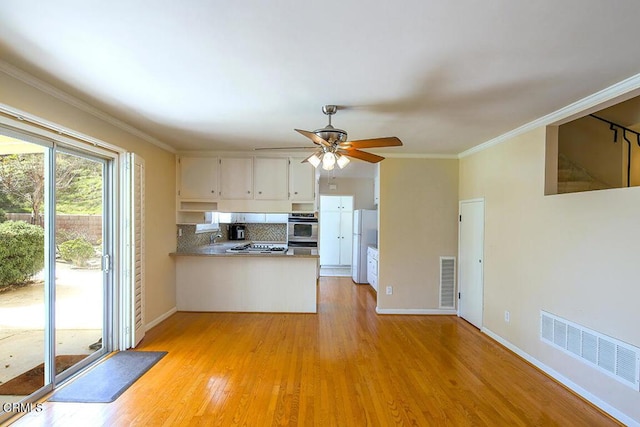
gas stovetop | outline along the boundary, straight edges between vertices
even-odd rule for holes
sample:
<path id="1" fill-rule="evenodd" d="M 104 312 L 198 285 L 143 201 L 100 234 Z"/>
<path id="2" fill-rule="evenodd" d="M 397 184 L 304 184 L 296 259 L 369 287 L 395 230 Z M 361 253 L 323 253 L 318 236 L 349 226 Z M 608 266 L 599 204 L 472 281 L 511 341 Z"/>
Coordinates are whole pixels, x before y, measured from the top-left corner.
<path id="1" fill-rule="evenodd" d="M 232 253 L 284 253 L 287 251 L 287 247 L 285 244 L 275 243 L 277 244 L 267 243 L 245 243 L 232 247 L 225 252 Z"/>

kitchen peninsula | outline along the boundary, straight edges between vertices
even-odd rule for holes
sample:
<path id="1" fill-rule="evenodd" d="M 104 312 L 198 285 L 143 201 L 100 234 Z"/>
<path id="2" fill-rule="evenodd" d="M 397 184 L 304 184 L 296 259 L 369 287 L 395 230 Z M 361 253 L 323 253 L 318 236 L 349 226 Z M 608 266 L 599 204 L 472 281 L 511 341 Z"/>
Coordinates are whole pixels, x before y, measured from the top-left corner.
<path id="1" fill-rule="evenodd" d="M 316 313 L 316 291 L 318 271 L 318 256 L 316 248 L 289 248 L 284 252 L 268 253 L 253 252 L 243 253 L 235 253 L 227 251 L 238 243 L 218 243 L 211 245 L 198 246 L 171 253 L 176 261 L 177 309 L 181 311 L 262 312 L 293 312 Z"/>

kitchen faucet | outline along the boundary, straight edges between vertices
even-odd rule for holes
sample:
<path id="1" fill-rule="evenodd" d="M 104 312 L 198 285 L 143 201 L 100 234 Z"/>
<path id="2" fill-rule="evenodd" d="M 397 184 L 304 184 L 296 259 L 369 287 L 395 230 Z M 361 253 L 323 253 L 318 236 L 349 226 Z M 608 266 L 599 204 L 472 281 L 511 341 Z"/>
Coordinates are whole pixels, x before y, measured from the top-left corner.
<path id="1" fill-rule="evenodd" d="M 210 244 L 212 245 L 216 243 L 215 241 L 217 238 L 221 238 L 223 236 L 219 233 L 214 233 L 210 234 Z"/>

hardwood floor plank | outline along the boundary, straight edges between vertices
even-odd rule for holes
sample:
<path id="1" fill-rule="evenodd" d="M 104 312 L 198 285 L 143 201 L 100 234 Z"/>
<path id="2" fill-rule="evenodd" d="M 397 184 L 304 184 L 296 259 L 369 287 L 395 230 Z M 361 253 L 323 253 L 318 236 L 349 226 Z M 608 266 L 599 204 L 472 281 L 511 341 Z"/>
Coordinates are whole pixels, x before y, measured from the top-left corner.
<path id="1" fill-rule="evenodd" d="M 293 425 L 308 426 L 472 425 L 547 426 L 620 425 L 613 420 L 456 316 L 408 316 L 376 315 L 375 295 L 368 286 L 354 285 L 349 278 L 324 277 L 320 279 L 318 314 L 213 313 L 177 313 L 150 331 L 140 345 L 139 350 L 167 350 L 169 354 L 111 404 L 45 403 L 43 412 L 27 414 L 16 422 L 16 426 L 119 425 L 161 426 L 192 425 L 243 426 Z"/>

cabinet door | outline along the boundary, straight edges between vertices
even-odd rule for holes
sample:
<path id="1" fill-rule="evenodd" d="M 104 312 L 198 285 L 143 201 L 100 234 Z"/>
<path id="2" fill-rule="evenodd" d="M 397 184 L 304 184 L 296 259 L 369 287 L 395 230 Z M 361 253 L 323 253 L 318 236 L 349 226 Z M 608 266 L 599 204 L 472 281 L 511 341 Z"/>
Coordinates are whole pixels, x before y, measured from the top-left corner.
<path id="1" fill-rule="evenodd" d="M 315 198 L 315 170 L 312 165 L 307 162 L 303 163 L 304 158 L 291 158 L 289 164 L 290 200 L 297 201 L 313 201 Z"/>
<path id="2" fill-rule="evenodd" d="M 333 196 L 320 196 L 320 206 L 321 212 L 338 212 L 341 210 L 342 202 L 343 197 Z"/>
<path id="3" fill-rule="evenodd" d="M 256 157 L 254 160 L 254 198 L 264 200 L 288 200 L 288 158 L 272 158 Z"/>
<path id="4" fill-rule="evenodd" d="M 353 210 L 353 197 L 351 196 L 340 197 L 340 202 L 341 210 L 344 212 L 352 212 Z"/>
<path id="5" fill-rule="evenodd" d="M 351 211 L 340 212 L 340 260 L 339 265 L 351 265 L 352 259 L 352 249 L 353 241 L 352 237 L 353 225 L 352 223 L 353 219 L 353 215 Z"/>
<path id="6" fill-rule="evenodd" d="M 379 176 L 376 175 L 375 179 L 374 177 L 374 203 L 375 205 L 379 205 L 380 195 L 380 183 Z"/>
<path id="7" fill-rule="evenodd" d="M 179 159 L 180 181 L 179 195 L 181 199 L 218 199 L 218 157 L 182 157 Z"/>
<path id="8" fill-rule="evenodd" d="M 340 240 L 340 212 L 329 211 L 324 213 L 320 218 L 319 229 L 319 247 L 320 261 L 322 265 L 340 265 L 341 238 Z"/>
<path id="9" fill-rule="evenodd" d="M 253 158 L 242 158 L 224 157 L 220 159 L 220 196 L 224 199 L 253 199 Z"/>
<path id="10" fill-rule="evenodd" d="M 368 261 L 367 276 L 367 280 L 376 291 L 378 290 L 378 285 L 377 281 L 378 273 L 378 260 L 377 262 L 378 255 L 378 251 L 372 248 L 368 248 Z"/>

